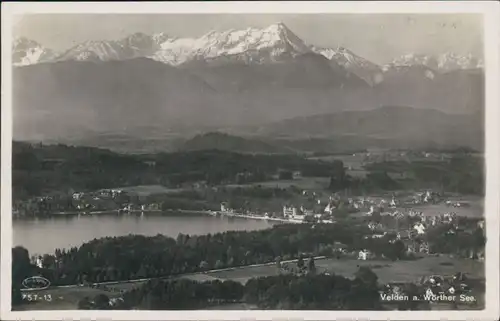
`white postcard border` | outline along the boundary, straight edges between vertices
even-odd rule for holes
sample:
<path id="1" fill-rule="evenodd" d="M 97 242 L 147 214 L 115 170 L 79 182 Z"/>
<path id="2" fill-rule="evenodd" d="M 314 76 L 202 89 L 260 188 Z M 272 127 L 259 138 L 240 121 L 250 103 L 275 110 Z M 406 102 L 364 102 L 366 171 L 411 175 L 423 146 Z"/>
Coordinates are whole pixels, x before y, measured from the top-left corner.
<path id="1" fill-rule="evenodd" d="M 135 2 L 60 2 L 30 2 L 2 3 L 2 100 L 1 189 L 1 265 L 0 320 L 45 320 L 68 319 L 129 320 L 237 320 L 245 319 L 260 320 L 283 319 L 313 320 L 352 319 L 383 320 L 390 319 L 411 320 L 435 320 L 439 319 L 454 320 L 496 320 L 499 314 L 499 248 L 496 242 L 499 238 L 499 186 L 500 176 L 499 137 L 500 103 L 498 90 L 500 82 L 499 73 L 500 6 L 495 1 L 425 2 L 421 1 L 403 2 L 364 2 L 360 1 L 344 2 L 297 2 Z M 36 13 L 111 13 L 115 14 L 178 13 L 283 13 L 354 13 L 476 13 L 484 16 L 484 38 L 486 97 L 486 188 L 485 208 L 486 230 L 488 241 L 486 245 L 486 309 L 481 311 L 218 311 L 58 311 L 11 311 L 11 249 L 12 245 L 11 188 L 12 111 L 11 96 L 11 29 L 17 15 Z"/>

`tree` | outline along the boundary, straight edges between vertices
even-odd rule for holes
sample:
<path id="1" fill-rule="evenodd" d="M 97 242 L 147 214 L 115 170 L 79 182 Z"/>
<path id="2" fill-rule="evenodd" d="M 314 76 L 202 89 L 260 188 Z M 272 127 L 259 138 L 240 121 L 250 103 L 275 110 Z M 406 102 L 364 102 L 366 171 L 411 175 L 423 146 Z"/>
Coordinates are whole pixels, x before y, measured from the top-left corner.
<path id="1" fill-rule="evenodd" d="M 54 266 L 55 264 L 55 257 L 51 255 L 47 254 L 44 254 L 42 258 L 42 266 L 45 268 L 50 268 Z"/>
<path id="2" fill-rule="evenodd" d="M 405 300 L 400 302 L 398 305 L 398 309 L 401 310 L 415 310 L 417 309 L 419 305 L 419 301 L 418 300 L 414 300 L 414 297 L 419 297 L 419 290 L 418 286 L 413 283 L 409 283 L 411 284 L 408 284 L 404 287 L 403 292 L 408 296 L 409 300 Z"/>
<path id="3" fill-rule="evenodd" d="M 473 247 L 476 251 L 482 248 L 484 248 L 486 242 L 486 238 L 485 238 L 483 229 L 479 227 L 478 227 L 474 230 L 472 240 L 473 238 L 473 243 L 472 245 Z"/>
<path id="4" fill-rule="evenodd" d="M 11 290 L 12 294 L 12 305 L 19 304 L 22 302 L 22 299 L 20 290 L 23 280 L 30 276 L 32 272 L 33 267 L 30 261 L 29 253 L 27 249 L 21 246 L 17 246 L 12 249 L 12 286 Z"/>
<path id="5" fill-rule="evenodd" d="M 90 310 L 92 308 L 92 304 L 89 297 L 86 296 L 79 301 L 78 302 L 78 309 L 81 310 Z"/>
<path id="6" fill-rule="evenodd" d="M 379 209 L 375 209 L 373 213 L 371 215 L 371 219 L 376 223 L 380 223 L 382 220 L 382 216 Z"/>
<path id="7" fill-rule="evenodd" d="M 98 294 L 94 299 L 94 303 L 95 309 L 100 310 L 105 310 L 109 309 L 110 305 L 110 300 L 108 296 L 104 294 Z"/>
<path id="8" fill-rule="evenodd" d="M 15 286 L 12 286 L 11 293 L 11 298 L 12 306 L 18 305 L 22 303 L 23 301 L 22 294 L 19 287 Z"/>
<path id="9" fill-rule="evenodd" d="M 215 264 L 215 269 L 220 269 L 224 267 L 224 265 L 222 261 L 221 260 L 217 260 Z"/>
<path id="10" fill-rule="evenodd" d="M 290 171 L 280 171 L 279 174 L 279 179 L 282 180 L 292 180 L 293 178 L 293 173 Z"/>
<path id="11" fill-rule="evenodd" d="M 376 285 L 378 280 L 378 276 L 368 267 L 364 266 L 361 266 L 355 274 L 356 279 L 358 279 L 364 283 L 364 284 L 371 285 Z"/>
<path id="12" fill-rule="evenodd" d="M 300 271 L 303 268 L 305 263 L 304 262 L 302 255 L 300 255 L 297 261 L 297 266 L 299 269 Z"/>
<path id="13" fill-rule="evenodd" d="M 332 163 L 332 174 L 330 178 L 329 190 L 330 189 L 334 191 L 340 190 L 346 187 L 346 174 L 344 165 L 342 161 L 338 160 L 334 160 Z"/>
<path id="14" fill-rule="evenodd" d="M 403 241 L 399 240 L 398 240 L 393 244 L 394 248 L 395 257 L 398 259 L 403 259 L 405 255 L 406 251 L 406 246 Z"/>
<path id="15" fill-rule="evenodd" d="M 201 270 L 205 270 L 208 269 L 209 266 L 207 261 L 201 261 L 200 266 L 199 266 Z"/>
<path id="16" fill-rule="evenodd" d="M 276 265 L 279 270 L 281 270 L 281 258 L 282 257 L 278 256 L 275 261 L 276 261 Z"/>
<path id="17" fill-rule="evenodd" d="M 406 246 L 404 242 L 400 240 L 396 240 L 393 244 L 389 244 L 386 248 L 385 246 L 385 251 L 383 251 L 387 258 L 393 260 L 403 259 L 406 253 Z"/>
<path id="18" fill-rule="evenodd" d="M 314 257 L 311 256 L 308 261 L 308 269 L 309 273 L 315 274 L 314 273 L 316 272 L 316 268 L 315 264 Z"/>
<path id="19" fill-rule="evenodd" d="M 370 185 L 378 189 L 388 190 L 392 190 L 398 186 L 397 182 L 390 177 L 387 173 L 386 171 L 372 171 L 367 175 L 366 180 Z"/>

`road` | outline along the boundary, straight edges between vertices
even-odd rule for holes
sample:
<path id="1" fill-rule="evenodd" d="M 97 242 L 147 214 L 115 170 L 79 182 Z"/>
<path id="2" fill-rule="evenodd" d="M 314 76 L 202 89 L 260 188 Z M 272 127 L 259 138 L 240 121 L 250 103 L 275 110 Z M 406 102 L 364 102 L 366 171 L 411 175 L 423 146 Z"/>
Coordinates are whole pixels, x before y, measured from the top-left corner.
<path id="1" fill-rule="evenodd" d="M 257 264 L 218 269 L 214 269 L 206 271 L 191 273 L 182 274 L 176 275 L 171 275 L 163 277 L 146 278 L 129 280 L 121 281 L 109 281 L 105 282 L 93 283 L 89 284 L 89 286 L 105 285 L 114 285 L 128 283 L 133 283 L 146 282 L 150 280 L 159 280 L 166 279 L 183 277 L 187 276 L 203 274 L 233 270 L 249 268 L 256 267 L 267 266 L 276 264 L 276 262 L 274 261 L 272 262 Z M 73 284 L 71 285 L 55 286 L 51 286 L 46 289 L 69 288 L 81 287 L 81 284 Z M 282 263 L 293 263 L 298 261 L 298 259 L 293 259 L 291 260 L 286 260 L 280 262 Z M 41 289 L 21 289 L 22 292 L 37 291 Z M 327 258 L 324 256 L 318 256 L 313 258 L 315 260 L 321 260 Z"/>

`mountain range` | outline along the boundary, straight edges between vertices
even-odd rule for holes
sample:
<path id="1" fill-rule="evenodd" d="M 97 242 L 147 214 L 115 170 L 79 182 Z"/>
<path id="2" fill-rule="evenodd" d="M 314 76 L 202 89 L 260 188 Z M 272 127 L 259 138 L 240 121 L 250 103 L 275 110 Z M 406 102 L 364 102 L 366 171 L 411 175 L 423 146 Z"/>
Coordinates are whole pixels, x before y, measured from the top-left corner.
<path id="1" fill-rule="evenodd" d="M 103 133 L 125 132 L 133 136 L 147 137 L 149 131 L 165 133 L 178 132 L 202 132 L 227 127 L 232 127 L 287 126 L 286 119 L 305 119 L 340 113 L 344 111 L 366 111 L 382 106 L 406 106 L 424 110 L 434 109 L 451 114 L 481 114 L 484 107 L 484 74 L 481 61 L 470 56 L 464 57 L 449 53 L 436 57 L 414 54 L 396 59 L 388 65 L 380 66 L 342 47 L 326 48 L 311 45 L 301 39 L 281 22 L 261 29 L 251 28 L 242 30 L 212 31 L 198 38 L 177 38 L 164 33 L 150 35 L 136 33 L 122 39 L 107 41 L 85 41 L 59 54 L 31 40 L 20 38 L 13 43 L 13 73 L 14 135 L 15 139 L 40 140 L 72 137 L 76 139 Z M 319 129 L 312 119 L 311 125 L 302 124 L 300 132 L 307 137 Z M 352 131 L 364 132 L 353 123 Z M 333 122 L 329 130 L 333 131 L 338 124 Z M 454 135 L 456 131 L 446 131 L 446 135 Z M 387 127 L 391 124 L 377 119 Z M 265 130 L 268 136 L 274 131 Z"/>
<path id="2" fill-rule="evenodd" d="M 198 38 L 181 38 L 170 36 L 163 32 L 150 35 L 138 32 L 119 40 L 91 40 L 80 43 L 62 52 L 57 53 L 53 50 L 45 47 L 35 41 L 24 38 L 17 38 L 13 44 L 13 63 L 16 67 L 38 63 L 70 60 L 75 61 L 99 61 L 124 60 L 140 57 L 148 57 L 161 62 L 176 66 L 199 61 L 209 62 L 213 64 L 221 63 L 225 64 L 229 61 L 251 63 L 276 62 L 294 56 L 310 52 L 318 53 L 344 67 L 355 70 L 359 69 L 379 72 L 395 66 L 423 65 L 429 68 L 440 71 L 448 71 L 460 69 L 474 69 L 483 67 L 483 61 L 470 54 L 463 56 L 452 53 L 445 53 L 435 56 L 412 53 L 396 58 L 391 62 L 383 66 L 379 66 L 343 47 L 325 48 L 308 44 L 297 36 L 284 23 L 276 23 L 264 28 L 248 28 L 243 30 L 211 31 Z"/>

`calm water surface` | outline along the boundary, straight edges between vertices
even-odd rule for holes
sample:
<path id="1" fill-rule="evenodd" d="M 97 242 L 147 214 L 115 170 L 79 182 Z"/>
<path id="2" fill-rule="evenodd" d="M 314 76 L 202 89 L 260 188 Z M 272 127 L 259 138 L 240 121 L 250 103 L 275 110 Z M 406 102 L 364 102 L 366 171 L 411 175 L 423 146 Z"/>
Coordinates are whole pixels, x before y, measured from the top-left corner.
<path id="1" fill-rule="evenodd" d="M 60 217 L 43 219 L 19 220 L 13 220 L 13 246 L 20 245 L 28 249 L 31 255 L 36 254 L 53 253 L 56 248 L 68 248 L 74 246 L 79 246 L 83 243 L 94 239 L 109 236 L 122 236 L 130 234 L 138 234 L 152 236 L 160 234 L 176 238 L 179 233 L 194 235 L 223 232 L 233 230 L 256 230 L 270 228 L 276 223 L 258 220 L 222 217 L 214 217 L 206 215 L 182 215 L 170 216 L 148 215 L 141 216 L 132 214 L 128 215 L 118 215 L 105 215 Z"/>

